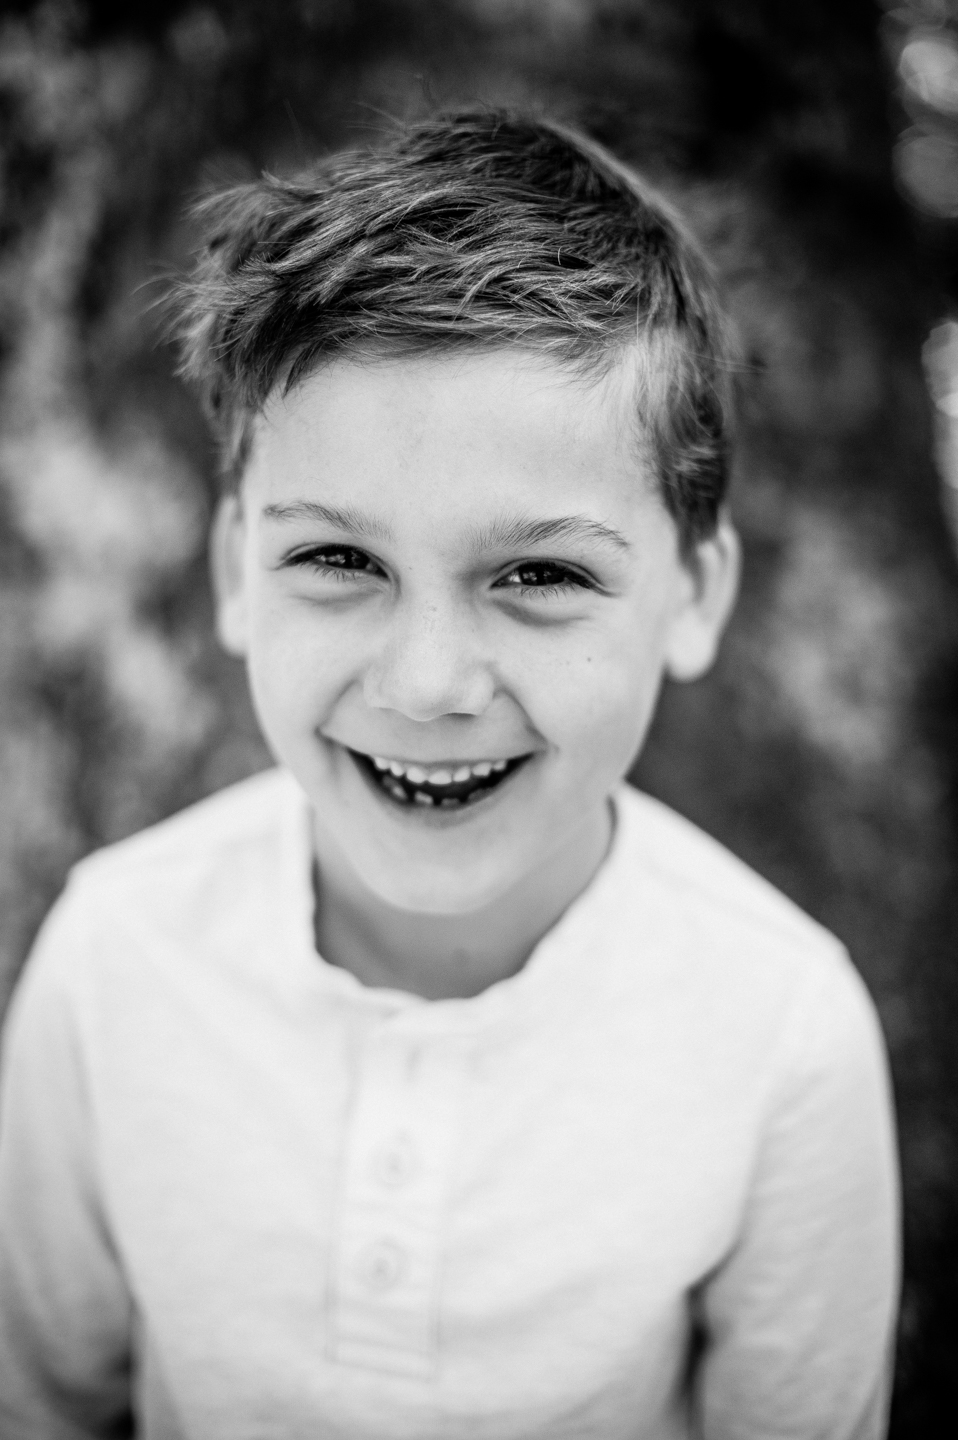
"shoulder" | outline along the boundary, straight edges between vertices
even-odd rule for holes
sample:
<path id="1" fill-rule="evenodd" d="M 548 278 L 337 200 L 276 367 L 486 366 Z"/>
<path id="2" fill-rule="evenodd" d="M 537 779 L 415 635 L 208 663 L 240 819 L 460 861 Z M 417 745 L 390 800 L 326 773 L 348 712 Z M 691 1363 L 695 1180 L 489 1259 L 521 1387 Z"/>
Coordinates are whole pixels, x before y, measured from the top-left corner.
<path id="1" fill-rule="evenodd" d="M 160 875 L 195 870 L 202 872 L 270 844 L 280 830 L 297 795 L 295 783 L 285 772 L 273 768 L 225 789 L 128 838 L 92 853 L 74 867 L 70 879 L 74 887 L 85 889 L 133 886 L 146 874 L 154 884 Z"/>
<path id="2" fill-rule="evenodd" d="M 780 936 L 783 943 L 833 951 L 839 944 L 833 935 L 721 843 L 658 800 L 629 786 L 622 786 L 615 799 L 623 829 L 625 846 L 637 864 L 662 888 L 680 897 L 691 914 L 700 913 L 715 925 L 728 924 Z"/>
<path id="3" fill-rule="evenodd" d="M 116 980 L 119 967 L 130 972 L 132 955 L 180 956 L 253 945 L 271 908 L 281 907 L 293 849 L 301 845 L 305 802 L 293 779 L 280 770 L 269 770 L 220 792 L 135 835 L 91 854 L 73 868 L 64 891 L 43 924 L 24 976 L 27 988 L 59 980 L 70 988 L 86 984 L 95 976 L 109 984 Z"/>
<path id="4" fill-rule="evenodd" d="M 642 913 L 644 925 L 657 937 L 670 966 L 712 990 L 717 1010 L 734 1009 L 754 1017 L 789 1016 L 791 1029 L 805 1022 L 828 1027 L 843 1021 L 856 1029 L 875 1030 L 873 1005 L 841 941 L 719 842 L 662 803 L 629 787 L 622 787 L 616 798 L 622 834 L 620 874 L 629 876 L 626 908 Z"/>
<path id="5" fill-rule="evenodd" d="M 616 970 L 621 995 L 645 984 L 639 977 L 650 972 L 661 1015 L 672 1018 L 678 1045 L 720 1095 L 731 1090 L 770 1105 L 806 1105 L 812 1095 L 849 1096 L 866 1092 L 872 1107 L 887 1112 L 887 1059 L 876 1009 L 842 942 L 713 838 L 659 802 L 630 788 L 616 795 L 621 830 L 614 897 Z"/>

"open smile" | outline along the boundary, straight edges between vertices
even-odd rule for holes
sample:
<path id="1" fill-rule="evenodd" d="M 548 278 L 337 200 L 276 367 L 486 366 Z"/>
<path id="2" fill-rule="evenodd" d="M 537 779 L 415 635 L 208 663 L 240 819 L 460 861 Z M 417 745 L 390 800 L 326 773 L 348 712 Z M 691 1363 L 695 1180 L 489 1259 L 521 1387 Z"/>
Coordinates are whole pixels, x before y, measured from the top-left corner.
<path id="1" fill-rule="evenodd" d="M 532 757 L 528 754 L 501 759 L 428 765 L 421 762 L 406 762 L 349 750 L 349 754 L 368 782 L 398 805 L 451 810 L 474 804 L 489 796 Z"/>

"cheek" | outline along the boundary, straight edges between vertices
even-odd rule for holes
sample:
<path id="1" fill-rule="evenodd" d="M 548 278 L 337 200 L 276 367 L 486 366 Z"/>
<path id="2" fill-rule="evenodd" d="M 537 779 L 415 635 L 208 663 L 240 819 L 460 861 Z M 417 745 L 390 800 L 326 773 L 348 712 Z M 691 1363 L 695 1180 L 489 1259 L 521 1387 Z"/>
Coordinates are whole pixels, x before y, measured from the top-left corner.
<path id="1" fill-rule="evenodd" d="M 558 637 L 555 644 L 524 655 L 522 664 L 515 669 L 517 691 L 531 719 L 555 744 L 593 752 L 594 763 L 601 764 L 603 747 L 628 763 L 647 726 L 658 694 L 664 670 L 664 624 L 658 612 L 636 616 L 626 611 L 609 624 L 584 630 L 577 636 Z"/>
<path id="2" fill-rule="evenodd" d="M 285 729 L 320 724 L 333 699 L 348 681 L 343 660 L 352 651 L 337 638 L 336 629 L 305 608 L 294 608 L 264 599 L 253 612 L 247 662 L 251 688 L 257 711 L 267 727 Z"/>
<path id="3" fill-rule="evenodd" d="M 609 667 L 592 684 L 587 702 L 581 707 L 579 738 L 583 760 L 589 769 L 618 780 L 630 766 L 647 730 L 659 691 L 659 668 L 640 671 L 623 667 L 616 669 Z"/>

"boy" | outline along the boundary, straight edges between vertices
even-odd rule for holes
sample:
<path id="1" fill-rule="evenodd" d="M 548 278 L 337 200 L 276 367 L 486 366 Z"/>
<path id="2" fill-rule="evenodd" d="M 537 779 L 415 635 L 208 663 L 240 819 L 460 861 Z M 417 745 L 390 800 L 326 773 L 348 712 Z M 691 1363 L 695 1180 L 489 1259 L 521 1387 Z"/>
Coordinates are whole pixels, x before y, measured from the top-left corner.
<path id="1" fill-rule="evenodd" d="M 865 992 L 836 942 L 709 838 L 621 782 L 642 742 L 663 676 L 692 679 L 708 668 L 734 596 L 738 547 L 723 509 L 727 415 L 720 320 L 704 264 L 663 205 L 601 149 L 557 127 L 505 114 L 445 116 L 413 126 L 376 154 L 338 157 L 298 184 L 264 179 L 208 206 L 209 246 L 184 304 L 185 369 L 201 386 L 222 442 L 228 486 L 214 525 L 213 562 L 221 640 L 245 659 L 262 728 L 281 766 L 83 863 L 45 926 L 15 1003 L 7 1038 L 0 1171 L 0 1349 L 3 1439 L 138 1434 L 153 1440 L 428 1440 L 879 1437 L 897 1270 L 895 1162 L 882 1045 Z"/>

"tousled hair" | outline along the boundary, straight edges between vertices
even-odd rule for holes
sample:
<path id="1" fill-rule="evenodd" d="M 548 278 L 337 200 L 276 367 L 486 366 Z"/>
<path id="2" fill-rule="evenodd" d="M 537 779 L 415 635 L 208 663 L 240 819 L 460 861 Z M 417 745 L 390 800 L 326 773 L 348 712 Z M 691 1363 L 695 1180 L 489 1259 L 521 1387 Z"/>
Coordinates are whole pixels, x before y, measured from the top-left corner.
<path id="1" fill-rule="evenodd" d="M 263 178 L 215 194 L 196 207 L 207 240 L 193 273 L 175 295 L 182 374 L 197 384 L 219 442 L 224 478 L 235 484 L 249 454 L 253 421 L 275 386 L 288 391 L 323 362 L 336 358 L 410 357 L 455 350 L 517 347 L 595 375 L 631 353 L 637 357 L 636 421 L 656 467 L 663 498 L 686 547 L 714 532 L 727 483 L 730 407 L 725 325 L 709 268 L 674 212 L 643 180 L 595 142 L 551 121 L 499 111 L 441 114 L 400 128 L 375 150 L 335 154 L 294 179 Z"/>

